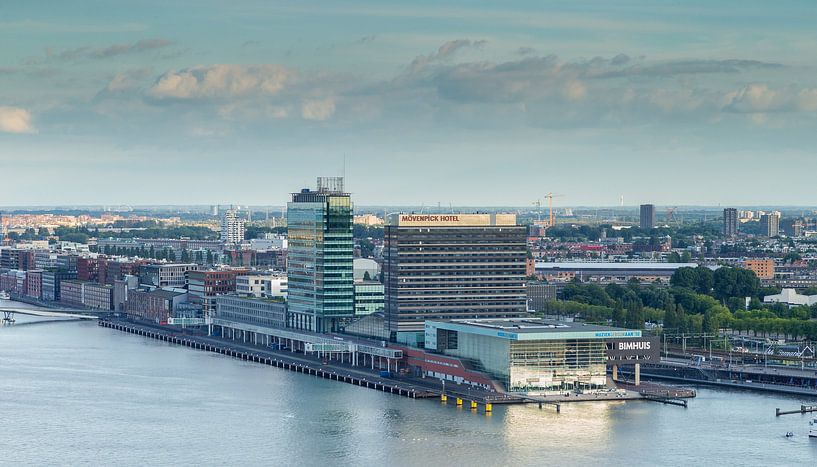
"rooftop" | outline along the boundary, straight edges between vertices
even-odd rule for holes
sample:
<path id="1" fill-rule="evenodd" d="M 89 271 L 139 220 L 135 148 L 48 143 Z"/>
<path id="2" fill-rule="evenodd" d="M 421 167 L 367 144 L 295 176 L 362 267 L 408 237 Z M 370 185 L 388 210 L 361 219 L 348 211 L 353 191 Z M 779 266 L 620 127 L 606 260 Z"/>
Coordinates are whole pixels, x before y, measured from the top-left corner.
<path id="1" fill-rule="evenodd" d="M 600 339 L 616 337 L 641 337 L 641 331 L 607 326 L 589 324 L 581 322 L 569 322 L 549 320 L 538 318 L 511 318 L 507 319 L 463 319 L 432 321 L 426 321 L 426 327 L 448 329 L 503 338 L 511 340 L 520 340 L 579 339 Z"/>

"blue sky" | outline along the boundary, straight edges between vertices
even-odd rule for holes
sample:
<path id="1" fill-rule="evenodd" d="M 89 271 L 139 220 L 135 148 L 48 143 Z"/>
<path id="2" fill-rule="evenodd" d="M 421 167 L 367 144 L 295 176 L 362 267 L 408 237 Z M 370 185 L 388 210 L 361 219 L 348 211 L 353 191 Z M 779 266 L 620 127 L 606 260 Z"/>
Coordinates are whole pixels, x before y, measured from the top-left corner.
<path id="1" fill-rule="evenodd" d="M 812 2 L 579 1 L 573 2 L 435 2 L 117 1 L 10 1 L 0 4 L 0 204 L 279 204 L 300 187 L 313 185 L 315 176 L 341 174 L 346 159 L 347 186 L 360 204 L 527 205 L 549 191 L 561 193 L 563 205 L 615 205 L 623 194 L 626 203 L 813 205 L 817 122 L 817 9 Z"/>

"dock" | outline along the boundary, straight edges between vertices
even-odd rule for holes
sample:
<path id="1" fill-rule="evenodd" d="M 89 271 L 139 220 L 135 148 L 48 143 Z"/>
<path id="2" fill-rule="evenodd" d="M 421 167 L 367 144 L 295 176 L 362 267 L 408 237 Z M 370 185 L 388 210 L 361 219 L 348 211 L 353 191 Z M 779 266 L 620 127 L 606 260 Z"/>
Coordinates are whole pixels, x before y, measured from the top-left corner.
<path id="1" fill-rule="evenodd" d="M 791 414 L 803 414 L 808 413 L 817 412 L 817 405 L 801 405 L 799 410 L 792 410 L 784 411 L 779 408 L 776 408 L 776 416 L 786 415 Z"/>

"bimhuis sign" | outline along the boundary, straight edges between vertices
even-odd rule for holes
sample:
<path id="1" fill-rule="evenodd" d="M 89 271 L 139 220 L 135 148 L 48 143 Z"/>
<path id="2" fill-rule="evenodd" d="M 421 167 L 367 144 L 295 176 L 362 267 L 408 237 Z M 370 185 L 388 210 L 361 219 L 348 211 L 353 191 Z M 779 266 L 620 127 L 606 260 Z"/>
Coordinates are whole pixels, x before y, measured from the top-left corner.
<path id="1" fill-rule="evenodd" d="M 645 363 L 656 363 L 660 362 L 660 341 L 658 337 L 637 337 L 639 338 L 619 339 L 611 339 L 607 341 L 607 351 L 606 351 L 608 363 L 626 364 Z"/>

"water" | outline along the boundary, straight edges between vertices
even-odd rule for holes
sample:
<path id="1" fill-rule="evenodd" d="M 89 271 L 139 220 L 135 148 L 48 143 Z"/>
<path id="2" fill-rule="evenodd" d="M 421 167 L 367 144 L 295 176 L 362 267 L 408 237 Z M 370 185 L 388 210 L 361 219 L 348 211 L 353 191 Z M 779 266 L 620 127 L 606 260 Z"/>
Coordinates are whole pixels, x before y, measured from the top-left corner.
<path id="1" fill-rule="evenodd" d="M 808 415 L 773 416 L 775 407 L 796 408 L 803 400 L 791 397 L 701 388 L 688 409 L 645 402 L 601 402 L 562 406 L 562 414 L 532 406 L 496 407 L 490 416 L 432 401 L 414 400 L 197 351 L 98 327 L 95 322 L 46 321 L 18 316 L 17 325 L 0 327 L 0 464 L 7 465 L 239 465 L 575 465 L 814 465 L 817 461 L 817 440 L 808 439 Z M 785 439 L 786 431 L 794 431 L 795 438 Z"/>

